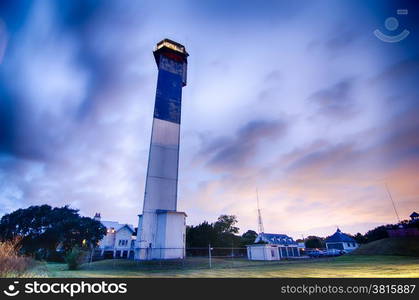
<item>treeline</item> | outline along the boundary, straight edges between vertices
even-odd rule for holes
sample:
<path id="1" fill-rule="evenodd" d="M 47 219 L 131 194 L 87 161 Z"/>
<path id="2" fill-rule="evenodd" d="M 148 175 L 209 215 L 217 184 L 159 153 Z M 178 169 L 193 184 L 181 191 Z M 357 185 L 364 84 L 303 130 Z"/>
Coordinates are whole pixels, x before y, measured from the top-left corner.
<path id="1" fill-rule="evenodd" d="M 106 235 L 106 229 L 100 222 L 88 217 L 83 217 L 79 215 L 78 210 L 72 209 L 67 206 L 53 208 L 48 205 L 42 205 L 40 206 L 31 206 L 25 209 L 19 209 L 9 214 L 4 215 L 0 220 L 0 242 L 12 241 L 18 238 L 18 245 L 22 254 L 28 255 L 40 259 L 50 259 L 54 260 L 59 248 L 64 255 L 69 252 L 75 247 L 89 249 L 96 246 L 99 241 Z"/>
<path id="2" fill-rule="evenodd" d="M 256 231 L 249 230 L 242 235 L 238 235 L 239 229 L 236 225 L 238 222 L 236 216 L 232 215 L 221 215 L 214 224 L 206 221 L 196 226 L 187 226 L 186 231 L 186 248 L 201 248 L 210 246 L 213 247 L 229 247 L 238 248 L 243 247 L 246 245 L 253 244 L 257 236 Z"/>
<path id="3" fill-rule="evenodd" d="M 53 208 L 47 204 L 40 206 L 31 206 L 25 209 L 19 209 L 9 214 L 4 215 L 0 220 L 0 242 L 10 241 L 18 237 L 20 250 L 24 254 L 28 254 L 41 259 L 51 259 L 58 248 L 64 253 L 70 252 L 75 247 L 93 249 L 106 234 L 106 229 L 100 222 L 88 217 L 79 216 L 78 210 L 72 209 L 67 206 Z M 241 248 L 254 243 L 258 233 L 251 230 L 246 231 L 243 235 L 239 235 L 238 221 L 235 215 L 221 215 L 215 222 L 211 223 L 205 221 L 195 226 L 186 226 L 186 248 L 216 247 L 235 248 Z M 352 237 L 360 244 L 367 243 L 388 237 L 388 229 L 419 227 L 419 222 L 405 220 L 397 224 L 389 224 L 376 227 L 365 234 L 358 233 Z M 308 236 L 304 240 L 306 248 L 325 248 L 325 238 L 316 236 Z"/>
<path id="4" fill-rule="evenodd" d="M 419 228 L 419 222 L 415 222 L 404 220 L 397 224 L 392 224 L 382 225 L 370 230 L 366 233 L 364 235 L 358 232 L 357 234 L 353 235 L 348 234 L 353 237 L 357 243 L 362 244 L 368 243 L 389 237 L 388 230 L 403 228 Z M 328 237 L 309 236 L 304 239 L 306 249 L 307 248 L 326 248 L 325 241 Z M 297 242 L 302 242 L 302 239 L 298 239 Z"/>
<path id="5" fill-rule="evenodd" d="M 18 238 L 20 253 L 40 259 L 55 260 L 62 260 L 63 255 L 71 254 L 74 248 L 92 250 L 106 234 L 106 229 L 100 222 L 88 217 L 79 216 L 78 210 L 72 209 L 67 206 L 54 208 L 48 205 L 40 206 L 33 206 L 23 209 L 19 209 L 9 214 L 4 215 L 0 220 L 0 242 L 12 241 Z M 187 248 L 216 247 L 240 248 L 253 243 L 257 236 L 255 231 L 250 230 L 242 235 L 238 235 L 239 230 L 237 217 L 233 215 L 222 215 L 213 223 L 204 222 L 196 226 L 186 226 L 186 244 Z"/>
<path id="6" fill-rule="evenodd" d="M 406 220 L 404 220 L 397 224 L 390 224 L 379 226 L 369 231 L 364 235 L 362 235 L 358 233 L 355 237 L 356 241 L 360 243 L 368 243 L 377 240 L 390 237 L 388 236 L 388 230 L 391 230 L 403 228 L 418 228 L 419 230 L 419 222 L 417 222 Z"/>

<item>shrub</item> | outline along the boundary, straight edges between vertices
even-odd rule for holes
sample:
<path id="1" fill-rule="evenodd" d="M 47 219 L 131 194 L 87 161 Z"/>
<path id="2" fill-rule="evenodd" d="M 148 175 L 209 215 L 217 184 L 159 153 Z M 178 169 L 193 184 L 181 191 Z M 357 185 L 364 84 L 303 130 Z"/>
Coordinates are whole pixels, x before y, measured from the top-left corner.
<path id="1" fill-rule="evenodd" d="M 62 263 L 66 262 L 65 257 L 65 253 L 62 251 L 50 251 L 46 256 L 46 260 L 49 262 L 55 262 Z"/>
<path id="2" fill-rule="evenodd" d="M 87 257 L 87 253 L 79 248 L 78 247 L 74 247 L 67 253 L 65 259 L 69 270 L 78 270 L 82 263 L 84 263 Z"/>
<path id="3" fill-rule="evenodd" d="M 24 276 L 25 272 L 31 267 L 32 267 L 33 261 L 31 258 L 22 256 L 19 255 L 20 243 L 21 238 L 14 238 L 16 239 L 0 242 L 0 278 L 9 277 L 19 277 Z"/>

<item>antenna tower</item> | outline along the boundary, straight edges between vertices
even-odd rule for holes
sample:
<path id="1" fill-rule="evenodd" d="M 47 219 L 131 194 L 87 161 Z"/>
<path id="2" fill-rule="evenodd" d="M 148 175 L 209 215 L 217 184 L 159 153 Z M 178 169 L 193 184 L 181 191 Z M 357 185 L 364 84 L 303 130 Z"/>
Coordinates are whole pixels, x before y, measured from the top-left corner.
<path id="1" fill-rule="evenodd" d="M 264 228 L 262 218 L 261 212 L 259 204 L 259 200 L 258 189 L 256 189 L 257 203 L 258 219 L 258 228 L 259 234 L 264 233 Z"/>

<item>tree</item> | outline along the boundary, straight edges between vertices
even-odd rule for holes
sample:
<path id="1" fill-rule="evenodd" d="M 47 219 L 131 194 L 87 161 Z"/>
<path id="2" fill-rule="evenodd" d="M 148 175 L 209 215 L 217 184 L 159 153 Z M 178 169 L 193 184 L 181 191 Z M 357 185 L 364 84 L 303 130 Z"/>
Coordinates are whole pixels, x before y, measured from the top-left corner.
<path id="1" fill-rule="evenodd" d="M 325 246 L 324 239 L 320 237 L 314 236 L 308 236 L 305 240 L 305 247 L 308 248 L 325 248 Z"/>
<path id="2" fill-rule="evenodd" d="M 214 228 L 217 232 L 222 233 L 227 233 L 234 234 L 239 232 L 239 228 L 235 226 L 238 222 L 236 216 L 232 215 L 222 215 L 220 216 L 219 216 L 217 221 L 214 225 Z"/>
<path id="3" fill-rule="evenodd" d="M 66 262 L 69 270 L 75 270 L 79 269 L 79 268 L 86 259 L 87 255 L 86 251 L 81 250 L 79 247 L 74 247 L 66 254 L 65 259 Z"/>
<path id="4" fill-rule="evenodd" d="M 186 231 L 186 244 L 188 248 L 195 247 L 206 247 L 210 244 L 214 245 L 216 240 L 217 240 L 216 233 L 214 229 L 212 224 L 210 224 L 205 220 L 204 222 L 196 226 L 187 226 Z"/>
<path id="5" fill-rule="evenodd" d="M 366 243 L 366 239 L 362 234 L 358 232 L 354 237 L 353 237 L 358 244 L 361 244 Z"/>
<path id="6" fill-rule="evenodd" d="M 210 244 L 215 247 L 240 247 L 243 243 L 241 237 L 234 234 L 239 232 L 239 228 L 235 226 L 238 222 L 236 216 L 232 215 L 221 215 L 215 223 L 209 223 L 206 221 L 196 226 L 187 226 L 186 233 L 186 244 L 188 248 L 197 247 L 206 247 Z"/>
<path id="7" fill-rule="evenodd" d="M 381 239 L 389 237 L 388 236 L 387 228 L 388 229 L 392 229 L 392 228 L 397 225 L 384 225 L 375 228 L 369 231 L 365 234 L 366 242 L 368 243 L 377 240 Z"/>
<path id="8" fill-rule="evenodd" d="M 36 254 L 42 258 L 46 257 L 60 246 L 66 252 L 75 246 L 86 247 L 95 246 L 99 240 L 101 240 L 106 233 L 106 229 L 100 222 L 87 217 L 82 217 L 78 214 L 78 210 L 71 209 L 67 206 L 56 208 L 47 205 L 31 206 L 25 209 L 19 209 L 9 214 L 4 215 L 0 221 L 0 240 L 11 240 L 16 237 L 21 237 L 21 248 L 24 253 L 31 254 Z"/>
<path id="9" fill-rule="evenodd" d="M 258 235 L 255 231 L 251 230 L 247 230 L 242 236 L 242 246 L 244 246 L 249 245 L 254 243 Z"/>

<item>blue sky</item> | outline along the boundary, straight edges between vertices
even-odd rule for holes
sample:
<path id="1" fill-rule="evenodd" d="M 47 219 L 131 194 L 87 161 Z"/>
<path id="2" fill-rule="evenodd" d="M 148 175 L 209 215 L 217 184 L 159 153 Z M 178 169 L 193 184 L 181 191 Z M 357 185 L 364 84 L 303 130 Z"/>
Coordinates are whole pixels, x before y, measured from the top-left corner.
<path id="1" fill-rule="evenodd" d="M 329 235 L 339 226 L 349 233 L 364 232 L 377 225 L 395 222 L 395 215 L 384 186 L 387 181 L 402 219 L 419 207 L 419 97 L 417 87 L 419 77 L 418 8 L 408 1 L 161 1 L 159 5 L 150 1 L 1 1 L 0 13 L 0 215 L 30 205 L 47 203 L 54 206 L 70 205 L 86 216 L 100 211 L 104 219 L 136 224 L 142 205 L 157 74 L 152 52 L 154 44 L 166 37 L 184 44 L 189 52 L 188 83 L 183 92 L 178 210 L 187 211 L 189 224 L 215 220 L 221 214 L 236 214 L 242 231 L 257 228 L 255 189 L 258 187 L 266 231 L 284 233 L 297 237 L 310 234 Z M 373 35 L 375 29 L 392 36 L 406 29 L 411 32 L 407 38 L 397 43 L 385 43 Z M 389 17 L 397 17 L 400 27 L 391 33 L 383 23 Z M 396 15 L 396 9 L 408 8 L 408 15 Z"/>

